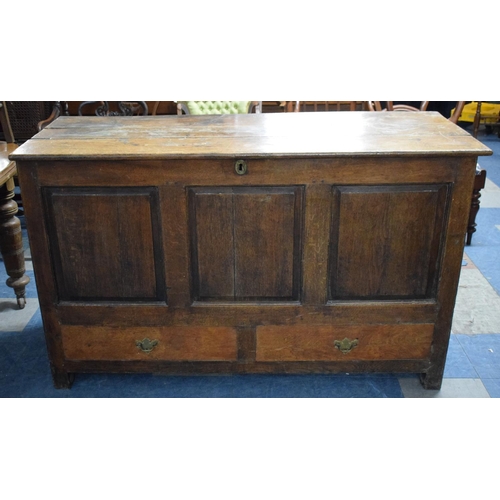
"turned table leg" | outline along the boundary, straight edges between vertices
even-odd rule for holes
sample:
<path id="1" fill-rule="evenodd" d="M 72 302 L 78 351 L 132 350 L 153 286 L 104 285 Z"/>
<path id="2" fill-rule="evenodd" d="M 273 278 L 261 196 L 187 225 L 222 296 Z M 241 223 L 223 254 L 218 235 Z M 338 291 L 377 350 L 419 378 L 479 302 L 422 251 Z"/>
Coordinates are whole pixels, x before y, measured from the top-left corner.
<path id="1" fill-rule="evenodd" d="M 26 303 L 25 294 L 25 288 L 31 279 L 25 273 L 25 263 L 20 220 L 15 216 L 18 210 L 17 204 L 14 200 L 14 180 L 12 176 L 7 182 L 0 187 L 0 249 L 5 265 L 6 270 L 9 277 L 6 282 L 6 285 L 14 289 L 20 310 L 24 308 Z"/>
<path id="2" fill-rule="evenodd" d="M 476 229 L 477 223 L 475 222 L 480 206 L 480 198 L 481 196 L 480 191 L 485 187 L 486 177 L 486 171 L 478 169 L 476 172 L 470 210 L 469 214 L 469 218 L 467 230 L 467 234 L 466 245 L 471 246 L 472 237 Z"/>

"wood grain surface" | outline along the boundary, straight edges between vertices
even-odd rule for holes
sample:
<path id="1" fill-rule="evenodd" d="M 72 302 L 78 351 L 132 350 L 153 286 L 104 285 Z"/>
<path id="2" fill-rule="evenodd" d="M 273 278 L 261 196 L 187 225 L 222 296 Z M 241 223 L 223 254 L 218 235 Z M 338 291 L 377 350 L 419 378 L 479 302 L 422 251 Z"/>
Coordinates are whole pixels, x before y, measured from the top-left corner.
<path id="1" fill-rule="evenodd" d="M 12 158 L 130 158 L 223 157 L 246 156 L 251 157 L 285 156 L 380 155 L 448 154 L 453 155 L 489 155 L 491 151 L 473 138 L 470 134 L 448 121 L 438 113 L 384 113 L 357 112 L 353 113 L 289 113 L 205 116 L 107 117 L 60 117 L 12 154 Z"/>
<path id="2" fill-rule="evenodd" d="M 257 328 L 256 345 L 256 361 L 292 361 L 379 360 L 422 359 L 429 355 L 434 326 L 430 324 L 416 325 L 418 324 L 404 325 L 396 325 L 346 326 L 342 327 L 330 326 L 324 326 L 313 328 L 306 326 L 263 326 Z M 357 344 L 350 352 L 344 353 L 335 347 L 335 341 L 341 341 L 347 338 L 352 341 L 356 340 Z"/>
<path id="3" fill-rule="evenodd" d="M 62 334 L 65 356 L 72 360 L 162 360 L 185 361 L 221 361 L 237 359 L 237 338 L 235 329 L 222 327 L 216 328 L 183 327 L 177 328 L 114 328 L 67 326 L 62 326 Z M 135 343 L 146 338 L 152 341 L 157 341 L 157 344 L 150 353 L 143 352 Z"/>

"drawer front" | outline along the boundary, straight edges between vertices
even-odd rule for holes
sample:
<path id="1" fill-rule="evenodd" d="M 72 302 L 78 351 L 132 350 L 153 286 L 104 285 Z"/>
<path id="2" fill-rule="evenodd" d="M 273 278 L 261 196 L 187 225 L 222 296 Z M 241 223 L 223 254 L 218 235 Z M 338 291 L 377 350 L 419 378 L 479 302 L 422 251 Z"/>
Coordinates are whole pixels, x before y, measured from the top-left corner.
<path id="1" fill-rule="evenodd" d="M 256 360 L 265 362 L 284 361 L 338 361 L 361 360 L 389 360 L 422 359 L 429 357 L 434 328 L 434 324 L 401 324 L 399 325 L 377 325 L 337 327 L 331 326 L 263 326 L 257 328 L 256 349 Z"/>
<path id="2" fill-rule="evenodd" d="M 120 328 L 73 326 L 61 326 L 65 359 L 71 360 L 107 360 L 111 361 L 128 360 L 209 361 L 233 361 L 237 359 L 237 337 L 235 328 L 223 327 L 154 327 L 148 328 L 142 327 Z"/>

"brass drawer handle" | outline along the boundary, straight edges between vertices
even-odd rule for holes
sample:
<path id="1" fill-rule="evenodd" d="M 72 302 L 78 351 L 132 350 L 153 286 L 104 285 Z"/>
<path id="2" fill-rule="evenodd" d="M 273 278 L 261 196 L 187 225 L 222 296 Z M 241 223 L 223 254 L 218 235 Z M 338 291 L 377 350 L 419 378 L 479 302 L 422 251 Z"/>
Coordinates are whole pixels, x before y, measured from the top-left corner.
<path id="1" fill-rule="evenodd" d="M 136 346 L 141 350 L 146 353 L 150 353 L 158 344 L 158 340 L 151 340 L 148 338 L 146 338 L 140 341 L 136 341 Z"/>
<path id="2" fill-rule="evenodd" d="M 341 341 L 337 340 L 334 341 L 334 346 L 338 349 L 344 354 L 345 354 L 349 353 L 352 349 L 358 345 L 358 339 L 351 340 L 347 338 L 346 338 Z"/>
<path id="3" fill-rule="evenodd" d="M 235 170 L 236 174 L 240 175 L 244 175 L 247 173 L 248 169 L 247 163 L 243 160 L 237 160 L 235 164 Z"/>

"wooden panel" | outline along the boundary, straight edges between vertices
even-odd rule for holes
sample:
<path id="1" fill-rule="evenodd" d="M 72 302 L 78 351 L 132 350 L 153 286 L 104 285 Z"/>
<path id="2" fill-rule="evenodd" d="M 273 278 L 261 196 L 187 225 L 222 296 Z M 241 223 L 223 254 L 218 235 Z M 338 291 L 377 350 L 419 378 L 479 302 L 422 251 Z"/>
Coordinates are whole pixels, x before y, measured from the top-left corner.
<path id="1" fill-rule="evenodd" d="M 234 300 L 234 266 L 233 215 L 233 197 L 231 188 L 213 189 L 190 189 L 190 219 L 197 222 L 191 225 L 191 243 L 192 253 L 194 300 L 208 300 L 216 298 L 220 300 Z"/>
<path id="2" fill-rule="evenodd" d="M 325 304 L 328 299 L 328 256 L 330 236 L 332 211 L 331 194 L 332 190 L 331 186 L 324 184 L 307 186 L 305 208 L 304 239 L 304 251 L 302 304 Z"/>
<path id="3" fill-rule="evenodd" d="M 424 381 L 424 387 L 431 389 L 436 389 L 440 387 L 447 354 L 454 309 L 460 274 L 464 248 L 467 223 L 467 216 L 470 210 L 471 196 L 475 175 L 476 159 L 466 158 L 457 166 L 456 175 L 456 180 L 452 187 L 450 195 L 452 201 L 446 221 L 447 229 L 443 252 L 443 269 L 439 281 L 439 286 L 437 292 L 437 301 L 439 305 L 439 314 L 435 327 L 433 350 L 431 358 L 431 368 L 427 371 Z"/>
<path id="4" fill-rule="evenodd" d="M 120 304 L 60 303 L 57 307 L 58 316 L 64 324 L 82 325 L 133 326 L 171 326 L 180 325 L 203 326 L 235 326 L 244 327 L 256 325 L 285 325 L 310 324 L 312 329 L 315 325 L 328 325 L 334 323 L 339 325 L 388 324 L 411 323 L 429 323 L 435 321 L 438 313 L 438 306 L 436 301 L 355 301 L 343 302 L 333 301 L 326 306 L 306 306 L 293 302 L 269 303 L 222 303 L 215 306 L 209 302 L 197 302 L 190 307 L 182 308 L 169 308 L 159 305 L 141 304 L 124 307 Z"/>
<path id="5" fill-rule="evenodd" d="M 60 300 L 166 300 L 163 274 L 158 213 L 157 192 L 154 188 L 104 189 L 48 189 L 46 193 L 53 259 Z"/>
<path id="6" fill-rule="evenodd" d="M 51 260 L 49 241 L 49 234 L 42 193 L 38 180 L 38 172 L 35 164 L 27 164 L 19 174 L 19 178 L 23 192 L 23 202 L 26 212 L 26 219 L 33 264 L 36 274 L 36 284 L 46 342 L 52 373 L 64 373 L 64 356 L 60 333 L 60 322 L 55 309 L 57 300 L 57 290 Z M 57 375 L 54 375 L 54 382 L 56 382 Z"/>
<path id="7" fill-rule="evenodd" d="M 249 174 L 242 176 L 236 175 L 234 160 L 215 159 L 209 160 L 179 159 L 135 162 L 125 159 L 118 161 L 99 160 L 94 162 L 80 161 L 37 162 L 40 185 L 51 187 L 70 185 L 75 187 L 108 186 L 179 186 L 230 187 L 255 185 L 266 186 L 305 185 L 309 187 L 329 185 L 384 185 L 404 183 L 409 184 L 438 184 L 454 182 L 455 170 L 459 162 L 457 158 L 429 158 L 424 161 L 417 158 L 407 158 L 403 159 L 382 157 L 355 157 L 351 158 L 306 158 L 277 161 L 273 159 L 251 159 L 247 161 Z"/>
<path id="8" fill-rule="evenodd" d="M 180 327 L 143 327 L 130 327 L 120 328 L 98 327 L 70 326 L 63 325 L 61 328 L 65 358 L 73 360 L 159 360 L 184 361 L 221 361 L 236 360 L 238 352 L 237 343 L 237 334 L 235 328 L 218 327 L 214 328 Z M 158 341 L 157 346 L 149 353 L 145 353 L 136 345 L 136 341 L 141 341 L 146 338 Z"/>
<path id="9" fill-rule="evenodd" d="M 192 261 L 192 276 L 194 300 L 213 301 L 299 300 L 302 218 L 302 187 L 222 187 L 218 188 L 190 188 L 189 195 Z"/>
<path id="10" fill-rule="evenodd" d="M 180 307 L 188 307 L 192 302 L 191 294 L 188 216 L 188 207 L 186 201 L 186 191 L 183 185 L 169 184 L 159 186 L 159 195 L 162 225 L 163 249 L 165 260 L 165 275 L 168 288 L 168 305 L 173 308 Z"/>
<path id="11" fill-rule="evenodd" d="M 430 324 L 400 324 L 396 325 L 347 326 L 317 326 L 313 329 L 305 325 L 289 326 L 267 326 L 257 327 L 257 361 L 325 361 L 423 359 L 429 356 L 434 325 Z M 358 345 L 352 349 L 349 353 L 345 354 L 335 347 L 335 340 L 341 341 L 346 338 L 353 340 L 358 339 Z"/>
<path id="12" fill-rule="evenodd" d="M 244 188 L 235 190 L 234 201 L 235 273 L 235 296 L 237 300 L 262 300 L 269 299 L 278 300 L 283 299 L 298 300 L 301 235 L 301 205 L 300 188 Z"/>
<path id="13" fill-rule="evenodd" d="M 447 186 L 419 186 L 340 187 L 334 190 L 334 221 L 332 231 L 331 258 L 331 299 L 388 299 L 403 298 L 420 299 L 435 296 L 436 284 L 439 268 L 440 243 L 445 231 L 444 220 Z"/>
<path id="14" fill-rule="evenodd" d="M 429 370 L 429 363 L 428 359 L 418 360 L 358 361 L 354 362 L 350 361 L 296 362 L 260 362 L 252 363 L 228 361 L 199 361 L 195 362 L 187 361 L 140 361 L 122 360 L 118 361 L 96 360 L 65 360 L 64 367 L 69 373 L 156 373 L 181 375 L 208 374 L 278 374 L 301 374 L 366 373 L 381 373 L 390 372 L 398 374 L 405 373 L 421 373 Z"/>
<path id="15" fill-rule="evenodd" d="M 239 327 L 238 330 L 238 361 L 246 363 L 255 363 L 256 347 L 256 333 L 255 328 L 251 327 Z"/>

